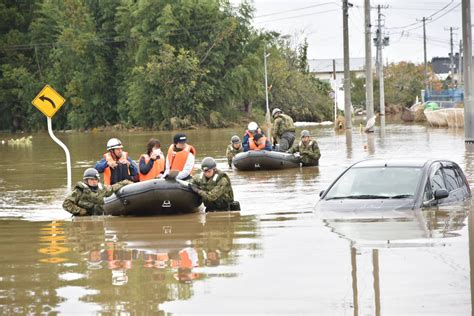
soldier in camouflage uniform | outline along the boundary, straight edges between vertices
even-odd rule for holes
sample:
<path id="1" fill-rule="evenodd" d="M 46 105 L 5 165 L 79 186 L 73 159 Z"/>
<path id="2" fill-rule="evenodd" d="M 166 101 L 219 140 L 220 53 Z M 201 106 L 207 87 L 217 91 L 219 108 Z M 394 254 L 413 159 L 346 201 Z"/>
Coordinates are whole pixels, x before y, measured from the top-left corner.
<path id="1" fill-rule="evenodd" d="M 301 133 L 301 141 L 296 145 L 291 148 L 287 153 L 291 153 L 300 158 L 300 162 L 302 163 L 303 167 L 308 166 L 318 166 L 320 156 L 321 156 L 319 148 L 317 142 L 314 140 L 310 139 L 310 132 L 304 129 Z"/>
<path id="2" fill-rule="evenodd" d="M 229 167 L 232 167 L 232 161 L 235 155 L 244 151 L 242 145 L 241 140 L 238 135 L 234 135 L 231 139 L 231 144 L 229 144 L 226 150 L 226 155 L 228 162 Z"/>
<path id="3" fill-rule="evenodd" d="M 231 205 L 234 201 L 233 192 L 230 179 L 227 174 L 217 169 L 215 160 L 209 156 L 203 159 L 201 165 L 202 173 L 194 176 L 191 181 L 191 189 L 201 197 L 206 208 L 206 211 L 225 211 L 230 210 Z"/>
<path id="4" fill-rule="evenodd" d="M 104 197 L 110 196 L 124 186 L 134 182 L 127 180 L 125 180 L 115 184 L 106 189 L 105 190 L 99 182 L 99 174 L 97 170 L 93 168 L 89 168 L 85 170 L 83 177 L 83 181 L 78 182 L 71 193 L 67 197 L 63 203 L 63 209 L 75 216 L 101 215 L 105 212 L 103 208 L 104 202 Z"/>
<path id="5" fill-rule="evenodd" d="M 295 139 L 295 128 L 293 120 L 291 117 L 283 113 L 278 107 L 272 110 L 272 115 L 274 119 L 273 128 L 272 127 L 274 140 L 273 144 L 279 143 L 279 149 L 277 150 L 284 152 L 291 148 Z"/>

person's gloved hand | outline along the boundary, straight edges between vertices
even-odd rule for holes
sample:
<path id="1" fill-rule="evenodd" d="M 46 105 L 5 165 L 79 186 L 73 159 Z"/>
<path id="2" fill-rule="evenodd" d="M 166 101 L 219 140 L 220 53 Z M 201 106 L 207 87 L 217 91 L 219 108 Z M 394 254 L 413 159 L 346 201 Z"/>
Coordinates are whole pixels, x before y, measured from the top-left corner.
<path id="1" fill-rule="evenodd" d="M 297 152 L 293 154 L 295 158 L 300 158 L 301 156 L 302 155 L 298 152 Z"/>
<path id="2" fill-rule="evenodd" d="M 199 189 L 200 188 L 196 185 L 192 183 L 189 183 L 188 187 L 189 185 L 189 187 L 193 192 L 198 193 Z"/>

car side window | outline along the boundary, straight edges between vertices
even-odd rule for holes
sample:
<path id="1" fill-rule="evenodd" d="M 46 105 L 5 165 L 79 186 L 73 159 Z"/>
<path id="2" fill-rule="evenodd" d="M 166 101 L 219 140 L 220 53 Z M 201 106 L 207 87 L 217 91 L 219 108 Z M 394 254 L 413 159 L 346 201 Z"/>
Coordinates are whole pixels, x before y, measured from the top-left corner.
<path id="1" fill-rule="evenodd" d="M 442 170 L 441 168 L 438 168 L 431 177 L 430 181 L 431 185 L 432 192 L 433 192 L 437 191 L 435 190 L 446 189 L 446 185 L 445 184 L 443 175 Z"/>
<path id="2" fill-rule="evenodd" d="M 448 192 L 454 191 L 455 190 L 461 187 L 461 186 L 459 182 L 459 177 L 456 173 L 453 167 L 444 167 L 443 170 L 445 174 L 446 184 L 446 188 Z"/>

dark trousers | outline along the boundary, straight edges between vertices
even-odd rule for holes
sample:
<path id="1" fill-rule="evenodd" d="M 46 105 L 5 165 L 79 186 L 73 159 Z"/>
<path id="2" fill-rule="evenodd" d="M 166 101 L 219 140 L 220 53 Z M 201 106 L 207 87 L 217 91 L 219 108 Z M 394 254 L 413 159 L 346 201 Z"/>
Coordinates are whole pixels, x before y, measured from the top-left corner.
<path id="1" fill-rule="evenodd" d="M 285 152 L 289 150 L 292 146 L 294 142 L 295 138 L 295 133 L 293 132 L 285 132 L 280 139 L 279 144 L 279 151 L 281 152 Z"/>

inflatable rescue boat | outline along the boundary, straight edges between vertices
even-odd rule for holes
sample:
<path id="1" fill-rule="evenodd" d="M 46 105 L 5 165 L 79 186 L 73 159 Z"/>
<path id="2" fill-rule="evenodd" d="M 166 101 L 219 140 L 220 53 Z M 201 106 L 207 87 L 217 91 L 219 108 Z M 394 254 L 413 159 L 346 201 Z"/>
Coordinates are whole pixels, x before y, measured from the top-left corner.
<path id="1" fill-rule="evenodd" d="M 123 215 L 138 216 L 164 215 L 168 214 L 193 213 L 199 211 L 202 199 L 185 184 L 187 182 L 176 180 L 154 179 L 128 185 L 122 188 L 110 197 L 105 198 L 104 213 L 106 215 L 125 216 Z"/>
<path id="2" fill-rule="evenodd" d="M 291 168 L 296 168 L 300 167 L 300 162 L 298 158 L 291 154 L 283 152 L 261 150 L 259 151 L 249 151 L 237 154 L 233 159 L 233 165 L 239 170 L 245 171 L 258 170 L 277 170 Z"/>

